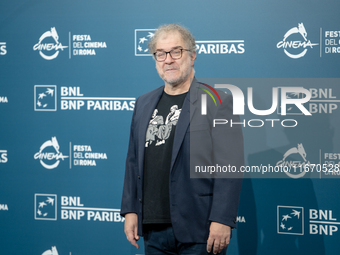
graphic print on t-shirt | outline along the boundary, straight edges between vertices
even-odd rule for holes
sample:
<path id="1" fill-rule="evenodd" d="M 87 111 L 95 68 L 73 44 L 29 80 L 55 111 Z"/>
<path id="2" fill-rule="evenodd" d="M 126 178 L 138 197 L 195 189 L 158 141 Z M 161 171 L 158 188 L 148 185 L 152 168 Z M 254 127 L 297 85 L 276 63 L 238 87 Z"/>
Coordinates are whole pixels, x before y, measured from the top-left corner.
<path id="1" fill-rule="evenodd" d="M 170 111 L 165 120 L 165 123 L 163 116 L 159 115 L 157 115 L 159 110 L 155 109 L 154 111 L 147 130 L 145 147 L 147 147 L 153 143 L 154 142 L 155 142 L 154 146 L 160 146 L 158 145 L 164 144 L 169 137 L 172 129 L 172 126 L 176 126 L 177 123 L 182 109 L 178 109 L 178 105 L 175 105 L 171 106 Z"/>

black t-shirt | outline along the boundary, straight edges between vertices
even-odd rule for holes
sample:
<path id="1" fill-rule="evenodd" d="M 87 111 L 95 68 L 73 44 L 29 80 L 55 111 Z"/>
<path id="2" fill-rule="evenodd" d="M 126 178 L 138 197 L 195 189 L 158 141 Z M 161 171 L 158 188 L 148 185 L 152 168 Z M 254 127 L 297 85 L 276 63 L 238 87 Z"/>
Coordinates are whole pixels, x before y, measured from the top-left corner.
<path id="1" fill-rule="evenodd" d="M 187 93 L 176 95 L 169 95 L 163 92 L 149 123 L 146 135 L 144 163 L 143 202 L 143 224 L 158 223 L 171 223 L 170 214 L 169 185 L 169 181 L 173 141 L 176 127 L 185 97 Z"/>

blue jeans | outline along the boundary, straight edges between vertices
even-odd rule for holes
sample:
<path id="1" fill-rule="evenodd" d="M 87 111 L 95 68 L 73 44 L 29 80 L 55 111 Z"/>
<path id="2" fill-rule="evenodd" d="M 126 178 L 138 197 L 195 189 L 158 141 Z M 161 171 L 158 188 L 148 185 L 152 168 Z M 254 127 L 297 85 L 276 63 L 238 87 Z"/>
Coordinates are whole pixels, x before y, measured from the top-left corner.
<path id="1" fill-rule="evenodd" d="M 177 240 L 174 235 L 172 226 L 170 225 L 158 224 L 151 228 L 147 226 L 144 236 L 145 255 L 164 255 L 162 254 L 171 255 L 204 255 L 213 254 L 212 252 L 208 253 L 206 249 L 207 243 L 182 243 Z M 225 249 L 218 255 L 225 255 L 227 247 Z"/>

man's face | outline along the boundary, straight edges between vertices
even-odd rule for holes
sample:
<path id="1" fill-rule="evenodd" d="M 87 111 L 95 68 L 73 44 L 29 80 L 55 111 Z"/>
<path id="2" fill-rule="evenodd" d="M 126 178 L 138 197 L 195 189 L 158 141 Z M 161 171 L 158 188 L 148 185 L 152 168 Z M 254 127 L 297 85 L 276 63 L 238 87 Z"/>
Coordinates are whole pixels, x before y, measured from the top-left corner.
<path id="1" fill-rule="evenodd" d="M 196 56 L 196 52 L 194 52 L 191 57 L 188 51 L 182 51 L 182 56 L 180 59 L 174 60 L 171 58 L 170 54 L 167 54 L 167 58 L 162 62 L 156 61 L 156 68 L 161 78 L 168 84 L 174 86 L 183 83 L 189 79 L 189 75 L 193 72 L 193 68 L 194 62 Z M 180 48 L 185 49 L 187 48 L 181 36 L 178 32 L 172 32 L 167 34 L 162 35 L 158 40 L 156 44 L 156 50 L 160 50 L 168 52 L 176 48 Z"/>

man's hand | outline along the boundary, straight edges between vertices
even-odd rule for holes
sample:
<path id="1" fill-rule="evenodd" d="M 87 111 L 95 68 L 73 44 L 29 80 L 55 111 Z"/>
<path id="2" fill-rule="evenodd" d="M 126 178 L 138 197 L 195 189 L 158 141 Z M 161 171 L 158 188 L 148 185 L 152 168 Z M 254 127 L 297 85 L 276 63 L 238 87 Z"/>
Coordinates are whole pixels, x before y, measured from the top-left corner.
<path id="1" fill-rule="evenodd" d="M 210 253 L 212 249 L 215 255 L 216 254 L 222 251 L 222 249 L 223 249 L 228 246 L 230 240 L 231 228 L 232 227 L 216 222 L 211 222 L 209 236 L 207 242 L 207 252 Z"/>
<path id="2" fill-rule="evenodd" d="M 139 236 L 137 234 L 138 223 L 138 219 L 137 214 L 133 213 L 129 213 L 125 215 L 124 233 L 125 232 L 127 239 L 130 243 L 138 249 L 139 248 L 139 244 L 138 246 L 137 242 L 139 240 Z"/>

